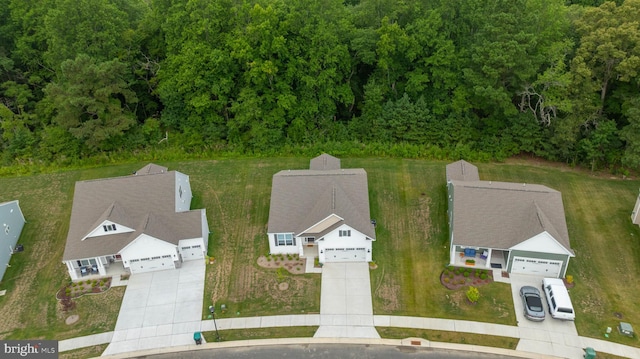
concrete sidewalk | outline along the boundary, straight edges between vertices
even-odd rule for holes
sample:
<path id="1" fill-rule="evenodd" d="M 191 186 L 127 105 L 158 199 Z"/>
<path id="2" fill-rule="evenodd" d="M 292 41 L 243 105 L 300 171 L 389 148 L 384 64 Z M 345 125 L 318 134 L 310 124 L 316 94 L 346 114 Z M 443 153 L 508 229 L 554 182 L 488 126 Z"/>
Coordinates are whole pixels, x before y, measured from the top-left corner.
<path id="1" fill-rule="evenodd" d="M 521 339 L 521 341 L 530 342 L 531 346 L 527 345 L 527 350 L 511 351 L 507 355 L 531 358 L 541 358 L 576 357 L 560 353 L 549 354 L 549 349 L 555 346 L 541 339 L 526 339 L 529 335 L 526 330 L 513 326 L 468 321 L 432 318 L 400 316 L 374 315 L 374 326 L 426 329 L 502 336 Z M 305 315 L 290 315 L 259 317 L 229 318 L 216 320 L 219 330 L 231 329 L 262 328 L 292 326 L 320 326 L 320 314 L 307 314 Z M 576 353 L 581 352 L 586 347 L 592 347 L 598 352 L 613 354 L 621 357 L 634 358 L 640 358 L 640 348 L 631 347 L 603 340 L 576 336 L 570 343 L 563 344 L 573 348 Z M 207 344 L 216 347 L 241 345 L 268 345 L 266 343 L 282 344 L 287 343 L 295 343 L 299 340 L 306 343 L 356 343 L 383 344 L 391 341 L 384 339 L 331 338 L 298 338 L 294 339 L 255 340 L 249 341 L 214 343 Z M 59 341 L 59 348 L 61 352 L 89 346 L 108 343 L 113 332 L 99 334 Z M 505 349 L 443 343 L 439 343 L 437 347 L 466 348 L 461 350 L 476 350 L 481 347 L 483 352 L 502 353 Z M 191 345 L 154 349 L 155 353 L 202 349 L 206 346 Z M 206 320 L 201 323 L 202 331 L 214 331 L 214 325 L 213 320 Z M 132 353 L 123 353 L 121 357 L 130 357 Z"/>

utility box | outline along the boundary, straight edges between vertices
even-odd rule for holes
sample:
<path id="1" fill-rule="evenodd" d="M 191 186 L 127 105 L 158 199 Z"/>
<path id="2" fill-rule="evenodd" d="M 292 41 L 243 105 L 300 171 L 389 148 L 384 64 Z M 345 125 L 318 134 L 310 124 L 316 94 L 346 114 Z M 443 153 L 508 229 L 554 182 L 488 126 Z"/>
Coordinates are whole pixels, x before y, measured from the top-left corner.
<path id="1" fill-rule="evenodd" d="M 632 326 L 628 323 L 624 322 L 620 322 L 619 326 L 618 327 L 620 333 L 627 336 L 632 337 L 634 336 L 634 332 Z"/>
<path id="2" fill-rule="evenodd" d="M 593 348 L 589 347 L 588 347 L 584 349 L 585 353 L 583 357 L 585 358 L 583 359 L 595 359 L 596 357 L 596 352 Z"/>

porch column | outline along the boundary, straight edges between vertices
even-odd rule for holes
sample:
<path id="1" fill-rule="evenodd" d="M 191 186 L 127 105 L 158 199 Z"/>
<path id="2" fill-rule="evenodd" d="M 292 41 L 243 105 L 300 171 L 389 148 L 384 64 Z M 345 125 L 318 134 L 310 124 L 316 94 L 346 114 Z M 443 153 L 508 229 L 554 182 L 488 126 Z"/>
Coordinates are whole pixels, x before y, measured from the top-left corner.
<path id="1" fill-rule="evenodd" d="M 68 271 L 69 274 L 72 281 L 78 279 L 78 275 L 76 269 L 74 268 L 73 261 L 66 261 L 65 263 L 67 267 Z"/>
<path id="2" fill-rule="evenodd" d="M 488 253 L 488 254 L 485 265 L 486 268 L 491 268 L 491 267 L 492 249 L 490 248 L 487 249 Z"/>

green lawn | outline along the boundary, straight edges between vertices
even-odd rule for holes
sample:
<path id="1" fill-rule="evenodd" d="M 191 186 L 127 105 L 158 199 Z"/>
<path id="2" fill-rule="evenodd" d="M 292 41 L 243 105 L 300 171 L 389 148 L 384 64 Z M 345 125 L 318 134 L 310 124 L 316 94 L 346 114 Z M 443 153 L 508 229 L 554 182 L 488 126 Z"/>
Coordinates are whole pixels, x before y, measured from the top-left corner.
<path id="1" fill-rule="evenodd" d="M 445 162 L 391 159 L 360 159 L 343 161 L 344 165 L 364 167 L 368 173 L 372 217 L 377 220 L 377 240 L 374 244 L 374 259 L 379 267 L 371 273 L 374 313 L 473 320 L 515 325 L 516 320 L 509 286 L 502 283 L 494 283 L 480 287 L 481 298 L 477 305 L 467 305 L 465 290 L 451 291 L 440 285 L 439 276 L 448 260 L 448 232 L 446 214 Z"/>
<path id="2" fill-rule="evenodd" d="M 408 328 L 386 327 L 375 327 L 382 338 L 396 339 L 415 338 L 420 338 L 435 342 L 441 342 L 463 344 L 502 348 L 515 350 L 520 339 L 515 338 L 467 333 Z"/>
<path id="3" fill-rule="evenodd" d="M 234 329 L 230 330 L 219 330 L 218 334 L 220 335 L 221 341 L 227 341 L 248 340 L 257 339 L 280 338 L 308 338 L 313 337 L 318 328 L 317 326 L 300 326 L 298 327 L 285 327 L 263 328 Z M 217 339 L 215 331 L 210 331 L 208 332 L 204 332 L 203 335 L 207 343 L 215 342 Z"/>
<path id="4" fill-rule="evenodd" d="M 368 172 L 372 215 L 377 221 L 377 240 L 374 244 L 374 259 L 379 267 L 371 272 L 374 313 L 474 320 L 514 325 L 515 319 L 509 286 L 498 283 L 480 287 L 482 297 L 476 306 L 467 305 L 463 291 L 449 291 L 439 284 L 438 277 L 448 259 L 447 227 L 444 176 L 445 162 L 414 160 L 366 158 L 344 158 L 342 167 L 364 167 Z M 203 318 L 211 302 L 228 305 L 228 312 L 216 312 L 217 317 L 310 313 L 319 312 L 320 275 L 278 275 L 277 271 L 260 268 L 255 264 L 258 257 L 269 252 L 265 235 L 272 175 L 280 170 L 308 168 L 309 158 L 273 158 L 194 161 L 161 164 L 190 175 L 194 196 L 193 208 L 206 207 L 211 233 L 209 254 L 215 258 L 215 263 L 207 266 Z M 614 327 L 617 322 L 616 313 L 635 326 L 640 328 L 640 303 L 636 278 L 640 273 L 640 230 L 630 224 L 629 216 L 634 204 L 640 181 L 594 177 L 588 173 L 557 167 L 510 163 L 506 164 L 479 164 L 480 176 L 485 179 L 546 184 L 562 192 L 572 244 L 577 256 L 568 267 L 578 285 L 570 291 L 578 313 L 576 322 L 580 334 L 600 338 L 607 326 Z M 66 327 L 53 294 L 67 281 L 66 270 L 61 261 L 70 213 L 74 182 L 78 180 L 125 175 L 146 164 L 139 163 L 22 177 L 0 177 L 0 201 L 18 199 L 28 221 L 20 241 L 26 251 L 15 255 L 0 287 L 9 291 L 0 300 L 0 339 L 37 338 L 61 339 L 105 331 L 113 329 L 123 291 L 115 289 L 102 296 L 86 297 L 78 301 L 76 312 L 82 316 L 80 322 Z M 613 335 L 611 340 L 639 347 L 638 341 Z M 280 292 L 277 285 L 285 280 L 290 288 Z"/>
<path id="5" fill-rule="evenodd" d="M 562 192 L 571 244 L 577 256 L 571 260 L 567 274 L 573 275 L 577 285 L 569 292 L 576 311 L 576 325 L 580 335 L 603 339 L 607 326 L 614 329 L 610 340 L 629 345 L 640 347 L 639 337 L 629 338 L 619 335 L 614 328 L 622 320 L 630 323 L 635 327 L 640 327 L 640 298 L 637 294 L 640 286 L 637 280 L 640 276 L 640 228 L 631 224 L 630 218 L 636 199 L 640 182 L 636 180 L 625 180 L 603 176 L 596 176 L 587 172 L 544 166 L 536 166 L 525 164 L 488 164 L 479 166 L 481 179 L 487 179 L 544 184 Z M 623 318 L 619 320 L 616 314 Z"/>

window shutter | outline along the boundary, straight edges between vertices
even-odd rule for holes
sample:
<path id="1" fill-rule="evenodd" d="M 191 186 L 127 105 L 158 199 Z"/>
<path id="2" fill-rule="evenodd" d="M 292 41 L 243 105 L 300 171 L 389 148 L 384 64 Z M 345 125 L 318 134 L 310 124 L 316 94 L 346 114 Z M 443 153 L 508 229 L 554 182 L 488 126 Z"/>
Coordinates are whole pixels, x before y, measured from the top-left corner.
<path id="1" fill-rule="evenodd" d="M 296 245 L 296 238 L 293 234 L 292 236 L 293 241 L 293 245 Z"/>
<path id="2" fill-rule="evenodd" d="M 272 235 L 274 236 L 275 247 L 276 246 L 278 246 L 278 243 L 277 234 Z"/>

